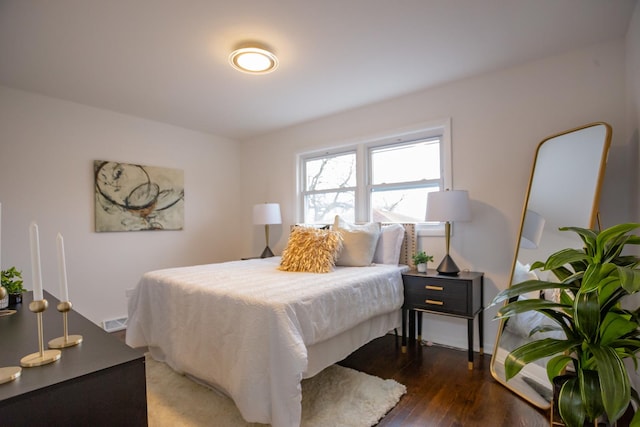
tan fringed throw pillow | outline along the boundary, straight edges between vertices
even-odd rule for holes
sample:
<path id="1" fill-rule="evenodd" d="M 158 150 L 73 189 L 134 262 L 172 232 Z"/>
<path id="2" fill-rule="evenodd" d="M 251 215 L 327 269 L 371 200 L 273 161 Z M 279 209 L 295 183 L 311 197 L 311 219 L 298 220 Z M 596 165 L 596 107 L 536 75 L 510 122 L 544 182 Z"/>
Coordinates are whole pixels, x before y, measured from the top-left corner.
<path id="1" fill-rule="evenodd" d="M 342 246 L 342 239 L 340 233 L 330 230 L 325 230 L 308 227 L 294 227 L 290 235 L 287 246 L 283 252 L 279 269 L 285 271 L 325 273 L 333 270 L 337 256 Z"/>

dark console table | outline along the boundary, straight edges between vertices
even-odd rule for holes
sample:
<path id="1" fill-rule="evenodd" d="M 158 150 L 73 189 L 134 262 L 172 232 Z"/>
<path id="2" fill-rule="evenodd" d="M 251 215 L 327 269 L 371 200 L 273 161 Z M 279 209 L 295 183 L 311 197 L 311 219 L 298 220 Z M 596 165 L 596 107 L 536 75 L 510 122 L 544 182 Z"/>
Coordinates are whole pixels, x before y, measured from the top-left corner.
<path id="1" fill-rule="evenodd" d="M 69 334 L 83 335 L 83 342 L 73 347 L 64 348 L 60 359 L 47 365 L 22 369 L 21 376 L 13 381 L 0 385 L 0 424 L 7 426 L 114 426 L 118 425 L 137 426 L 147 426 L 147 410 L 144 353 L 129 347 L 117 338 L 109 334 L 73 310 L 68 315 Z M 38 352 L 37 317 L 27 308 L 32 300 L 32 291 L 24 295 L 23 302 L 13 315 L 0 317 L 0 367 L 20 366 L 20 359 L 28 354 Z M 59 301 L 45 291 L 49 307 L 43 314 L 44 344 L 45 351 L 49 340 L 63 335 L 62 315 L 55 309 Z"/>

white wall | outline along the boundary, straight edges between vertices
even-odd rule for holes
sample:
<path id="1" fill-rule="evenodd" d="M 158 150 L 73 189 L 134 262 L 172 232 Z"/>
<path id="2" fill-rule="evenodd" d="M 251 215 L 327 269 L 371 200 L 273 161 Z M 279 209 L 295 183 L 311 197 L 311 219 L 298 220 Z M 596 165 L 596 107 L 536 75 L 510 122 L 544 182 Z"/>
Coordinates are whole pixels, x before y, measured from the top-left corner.
<path id="1" fill-rule="evenodd" d="M 243 223 L 250 224 L 250 205 L 264 201 L 281 203 L 284 225 L 271 235 L 273 252 L 280 253 L 286 244 L 288 226 L 296 221 L 295 182 L 296 153 L 330 146 L 422 122 L 447 117 L 452 117 L 453 188 L 469 190 L 472 201 L 472 222 L 456 224 L 452 244 L 452 255 L 460 267 L 485 272 L 485 305 L 490 302 L 499 289 L 505 288 L 513 259 L 523 202 L 535 150 L 540 140 L 558 132 L 595 121 L 606 121 L 614 127 L 614 139 L 609 164 L 610 176 L 606 177 L 605 187 L 607 205 L 602 208 L 604 217 L 622 221 L 629 216 L 628 194 L 630 190 L 625 129 L 625 43 L 621 40 L 523 65 L 519 67 L 487 74 L 307 123 L 245 142 L 242 148 L 242 170 L 243 178 L 241 208 Z M 466 348 L 466 322 L 460 319 L 427 316 L 422 334 L 431 341 Z M 245 227 L 246 237 L 242 239 L 248 253 L 258 254 L 264 245 L 262 236 L 256 228 Z M 491 321 L 495 313 L 494 307 L 486 312 L 484 348 L 491 352 L 498 323 Z M 444 238 L 423 238 L 423 248 L 438 260 L 444 255 Z"/>
<path id="2" fill-rule="evenodd" d="M 627 76 L 628 126 L 629 144 L 634 150 L 633 152 L 636 163 L 632 169 L 635 173 L 636 190 L 631 195 L 635 208 L 634 217 L 636 222 L 640 222 L 640 195 L 638 189 L 640 186 L 640 173 L 638 165 L 640 165 L 640 86 L 640 3 L 637 3 L 630 23 L 626 41 Z"/>
<path id="3" fill-rule="evenodd" d="M 238 237 L 234 231 L 239 223 L 235 214 L 239 204 L 239 150 L 236 142 L 189 130 L 33 94 L 0 87 L 0 201 L 2 205 L 2 267 L 16 266 L 23 271 L 26 288 L 31 289 L 31 270 L 28 233 L 29 221 L 36 220 L 39 226 L 44 288 L 58 297 L 58 289 L 55 235 L 61 231 L 65 240 L 70 300 L 78 311 L 96 323 L 126 314 L 125 290 L 134 287 L 143 272 L 153 269 L 226 260 L 240 256 Z M 185 182 L 184 231 L 94 233 L 94 209 L 93 160 L 109 160 L 183 169 Z"/>

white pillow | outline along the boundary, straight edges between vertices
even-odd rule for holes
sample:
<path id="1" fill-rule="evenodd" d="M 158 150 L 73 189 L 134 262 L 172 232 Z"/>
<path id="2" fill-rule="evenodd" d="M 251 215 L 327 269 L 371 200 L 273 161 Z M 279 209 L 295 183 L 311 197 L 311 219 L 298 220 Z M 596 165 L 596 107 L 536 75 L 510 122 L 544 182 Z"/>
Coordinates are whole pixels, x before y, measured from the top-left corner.
<path id="1" fill-rule="evenodd" d="M 516 264 L 513 275 L 513 279 L 512 284 L 516 284 L 521 283 L 525 281 L 538 279 L 536 273 L 530 270 L 530 265 L 528 264 L 523 265 L 520 261 L 516 260 Z M 532 291 L 525 296 L 528 298 L 539 298 L 541 292 L 537 291 Z"/>
<path id="2" fill-rule="evenodd" d="M 381 227 L 381 233 L 379 237 L 375 253 L 372 261 L 377 264 L 389 264 L 398 265 L 401 251 L 402 243 L 404 238 L 405 230 L 401 224 L 393 224 Z"/>
<path id="3" fill-rule="evenodd" d="M 548 325 L 559 326 L 555 322 L 542 313 L 535 311 L 529 311 L 510 317 L 507 321 L 507 329 L 520 336 L 525 338 L 529 338 L 529 334 L 534 327 L 541 325 Z M 555 331 L 539 332 L 530 337 L 533 340 L 537 340 L 547 338 L 566 339 L 566 336 L 562 330 Z M 521 295 L 517 298 L 520 300 L 525 300 L 530 299 L 525 295 Z"/>
<path id="4" fill-rule="evenodd" d="M 337 214 L 334 223 L 334 230 L 341 234 L 343 241 L 343 246 L 336 262 L 337 266 L 368 266 L 372 264 L 373 259 L 380 233 L 380 223 L 370 223 L 359 225 L 349 223 L 345 221 Z"/>

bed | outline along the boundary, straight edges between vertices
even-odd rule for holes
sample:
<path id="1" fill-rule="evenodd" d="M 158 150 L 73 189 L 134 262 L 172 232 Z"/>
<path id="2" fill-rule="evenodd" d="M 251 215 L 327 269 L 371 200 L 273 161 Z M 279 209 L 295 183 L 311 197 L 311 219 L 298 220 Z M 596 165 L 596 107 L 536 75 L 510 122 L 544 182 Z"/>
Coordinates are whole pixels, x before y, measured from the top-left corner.
<path id="1" fill-rule="evenodd" d="M 388 251 L 385 263 L 370 263 L 366 266 L 335 266 L 326 274 L 280 270 L 291 253 L 292 237 L 282 257 L 247 260 L 160 270 L 144 274 L 130 298 L 126 342 L 133 347 L 147 346 L 153 358 L 166 363 L 175 370 L 225 393 L 233 399 L 245 420 L 281 427 L 299 426 L 301 416 L 301 379 L 310 377 L 347 356 L 366 343 L 400 326 L 400 311 L 403 301 L 402 271 L 407 269 L 409 254 L 415 252 L 415 230 L 413 224 L 403 224 L 399 251 L 393 251 L 396 262 L 389 262 Z M 385 234 L 382 226 L 375 252 L 377 256 Z"/>

